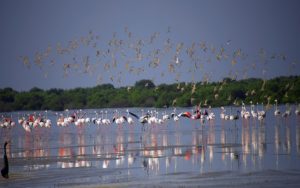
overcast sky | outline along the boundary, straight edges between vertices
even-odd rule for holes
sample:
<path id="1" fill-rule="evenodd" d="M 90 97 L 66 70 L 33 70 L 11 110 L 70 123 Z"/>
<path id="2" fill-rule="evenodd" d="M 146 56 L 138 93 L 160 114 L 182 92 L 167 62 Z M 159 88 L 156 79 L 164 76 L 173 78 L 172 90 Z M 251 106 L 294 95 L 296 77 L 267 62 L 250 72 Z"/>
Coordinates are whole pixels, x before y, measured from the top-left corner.
<path id="1" fill-rule="evenodd" d="M 139 79 L 152 79 L 155 84 L 166 83 L 202 81 L 218 81 L 225 77 L 233 77 L 240 79 L 251 77 L 270 78 L 282 75 L 299 75 L 300 65 L 300 1 L 294 0 L 187 0 L 98 0 L 0 0 L 0 88 L 11 87 L 16 90 L 28 90 L 35 86 L 43 89 L 58 88 L 90 87 L 104 83 L 113 83 L 116 87 L 132 85 Z M 116 50 L 108 44 L 113 37 L 124 42 L 123 46 Z M 67 52 L 58 53 L 57 49 L 59 45 L 63 50 L 72 41 L 78 46 Z M 144 43 L 140 46 L 142 58 L 136 59 L 138 54 L 134 48 L 140 39 Z M 194 42 L 194 57 L 189 56 L 187 50 L 192 48 Z M 181 51 L 176 54 L 176 48 L 180 43 L 184 44 Z M 170 42 L 169 52 L 165 47 L 168 38 Z M 84 39 L 90 39 L 89 44 L 84 44 Z M 39 61 L 35 61 L 39 55 L 44 58 Z M 151 36 L 155 36 L 154 41 L 150 42 Z M 129 31 L 132 35 L 128 36 Z M 155 55 L 158 48 L 159 52 Z"/>

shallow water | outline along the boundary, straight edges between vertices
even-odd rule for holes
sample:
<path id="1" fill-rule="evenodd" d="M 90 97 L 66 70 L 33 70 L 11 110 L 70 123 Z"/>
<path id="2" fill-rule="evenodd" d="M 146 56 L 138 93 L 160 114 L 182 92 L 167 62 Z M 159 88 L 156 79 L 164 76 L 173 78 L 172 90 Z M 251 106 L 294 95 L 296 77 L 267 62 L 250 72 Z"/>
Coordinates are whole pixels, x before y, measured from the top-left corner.
<path id="1" fill-rule="evenodd" d="M 11 129 L 1 128 L 1 144 L 8 140 L 10 143 L 7 150 L 10 167 L 10 180 L 0 179 L 0 187 L 52 187 L 90 185 L 96 185 L 106 183 L 113 183 L 141 181 L 153 178 L 184 174 L 199 174 L 233 172 L 238 174 L 271 170 L 300 170 L 300 117 L 295 115 L 294 110 L 289 118 L 275 117 L 273 113 L 274 109 L 267 111 L 267 117 L 262 123 L 252 118 L 247 120 L 241 119 L 236 121 L 220 120 L 220 108 L 212 109 L 216 116 L 215 120 L 207 121 L 203 124 L 198 121 L 182 118 L 176 123 L 172 119 L 161 125 L 147 125 L 143 127 L 137 122 L 133 125 L 125 124 L 121 126 L 114 124 L 109 126 L 89 124 L 77 127 L 73 124 L 67 127 L 56 127 L 56 114 L 49 112 L 48 116 L 52 122 L 52 128 L 36 128 L 31 133 L 25 132 L 21 125 L 17 125 Z M 93 110 L 86 110 L 87 116 L 94 117 Z M 139 114 L 141 109 L 134 108 L 129 110 Z M 191 109 L 178 108 L 176 112 L 183 112 Z M 13 116 L 16 123 L 18 114 L 16 111 Z M 157 109 L 161 114 L 166 109 Z M 281 111 L 284 111 L 285 106 L 280 106 Z M 126 109 L 118 109 L 125 114 Z M 168 109 L 167 113 L 171 113 L 174 109 Z M 0 156 L 4 154 L 1 146 Z M 113 113 L 113 108 L 107 110 Z"/>

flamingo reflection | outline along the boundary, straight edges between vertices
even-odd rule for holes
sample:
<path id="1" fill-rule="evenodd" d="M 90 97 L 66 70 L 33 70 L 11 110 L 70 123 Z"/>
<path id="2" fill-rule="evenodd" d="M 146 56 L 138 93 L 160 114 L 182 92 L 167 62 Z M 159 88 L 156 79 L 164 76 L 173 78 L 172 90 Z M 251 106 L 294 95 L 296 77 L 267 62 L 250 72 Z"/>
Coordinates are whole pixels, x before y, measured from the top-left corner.
<path id="1" fill-rule="evenodd" d="M 68 133 L 64 131 L 63 130 L 60 134 L 59 138 L 60 146 L 58 152 L 58 154 L 59 158 L 64 159 L 68 159 L 70 160 L 74 154 L 74 153 L 71 146 L 72 142 L 71 135 Z M 72 168 L 74 167 L 74 163 L 69 161 L 59 161 L 58 164 L 59 167 L 62 168 Z"/>
<path id="2" fill-rule="evenodd" d="M 296 149 L 299 156 L 300 154 L 300 123 L 298 120 L 296 127 Z"/>

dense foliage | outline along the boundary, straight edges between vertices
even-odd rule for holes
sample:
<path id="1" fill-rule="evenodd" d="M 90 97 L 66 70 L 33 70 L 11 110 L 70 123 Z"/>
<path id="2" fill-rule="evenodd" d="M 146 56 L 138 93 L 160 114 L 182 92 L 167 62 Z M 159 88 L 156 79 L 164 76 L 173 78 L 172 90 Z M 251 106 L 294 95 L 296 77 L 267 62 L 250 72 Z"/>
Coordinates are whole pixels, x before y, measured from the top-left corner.
<path id="1" fill-rule="evenodd" d="M 274 99 L 278 99 L 279 103 L 293 103 L 300 102 L 300 76 L 291 76 L 289 77 L 280 77 L 265 81 L 258 79 L 249 79 L 237 81 L 226 78 L 221 82 L 213 83 L 189 83 L 163 84 L 156 86 L 151 80 L 143 80 L 136 82 L 135 86 L 116 88 L 110 84 L 105 84 L 90 88 L 77 88 L 68 90 L 56 89 L 44 90 L 37 88 L 33 88 L 29 91 L 25 92 L 19 92 L 9 88 L 0 89 L 0 111 L 39 110 L 56 110 L 93 108 L 120 107 L 155 107 L 178 106 L 186 107 L 198 104 L 215 106 L 228 105 L 239 105 L 243 100 L 247 105 L 251 101 L 255 102 L 273 103 Z"/>

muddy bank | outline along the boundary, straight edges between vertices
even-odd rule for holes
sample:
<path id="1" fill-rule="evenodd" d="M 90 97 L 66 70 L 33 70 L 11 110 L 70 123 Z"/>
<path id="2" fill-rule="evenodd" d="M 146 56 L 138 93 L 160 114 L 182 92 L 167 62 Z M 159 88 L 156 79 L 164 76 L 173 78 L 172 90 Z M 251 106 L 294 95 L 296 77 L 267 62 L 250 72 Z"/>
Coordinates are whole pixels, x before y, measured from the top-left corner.
<path id="1" fill-rule="evenodd" d="M 38 172 L 14 173 L 10 175 L 10 179 L 6 180 L 1 178 L 0 183 L 0 187 L 77 187 L 92 188 L 115 187 L 194 187 L 245 187 L 249 188 L 260 187 L 300 187 L 300 170 L 270 170 L 244 173 L 240 173 L 229 171 L 202 173 L 204 174 L 185 172 L 158 175 L 156 176 L 133 177 L 127 173 L 128 169 L 116 169 L 112 170 L 77 168 L 79 169 L 72 169 L 63 169 L 65 170 L 52 169 Z"/>

